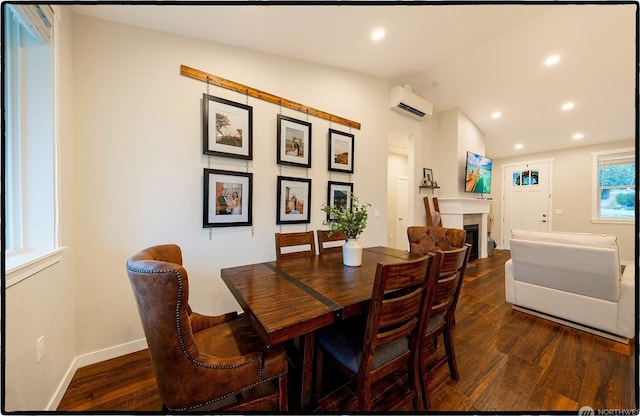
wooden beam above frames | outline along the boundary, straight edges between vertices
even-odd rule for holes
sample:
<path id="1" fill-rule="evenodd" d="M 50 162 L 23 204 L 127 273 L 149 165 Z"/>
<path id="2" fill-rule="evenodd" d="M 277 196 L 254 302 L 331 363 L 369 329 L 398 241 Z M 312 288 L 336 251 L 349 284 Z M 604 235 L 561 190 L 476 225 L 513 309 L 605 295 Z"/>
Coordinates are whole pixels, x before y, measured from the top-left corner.
<path id="1" fill-rule="evenodd" d="M 319 110 L 257 89 L 193 68 L 182 64 L 180 70 L 182 75 L 243 94 L 304 113 L 313 116 L 346 126 L 358 129 L 362 128 L 360 123 Z"/>

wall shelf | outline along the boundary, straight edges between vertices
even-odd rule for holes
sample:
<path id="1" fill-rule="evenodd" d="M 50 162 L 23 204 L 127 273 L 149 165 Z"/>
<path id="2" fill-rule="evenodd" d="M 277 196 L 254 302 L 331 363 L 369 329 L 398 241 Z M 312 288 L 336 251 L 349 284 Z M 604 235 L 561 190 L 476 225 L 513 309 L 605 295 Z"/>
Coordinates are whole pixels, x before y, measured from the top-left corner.
<path id="1" fill-rule="evenodd" d="M 430 189 L 432 190 L 432 194 L 434 193 L 434 189 L 440 189 L 440 187 L 439 186 L 427 185 L 420 185 L 419 188 L 419 194 L 422 190 L 423 189 Z"/>

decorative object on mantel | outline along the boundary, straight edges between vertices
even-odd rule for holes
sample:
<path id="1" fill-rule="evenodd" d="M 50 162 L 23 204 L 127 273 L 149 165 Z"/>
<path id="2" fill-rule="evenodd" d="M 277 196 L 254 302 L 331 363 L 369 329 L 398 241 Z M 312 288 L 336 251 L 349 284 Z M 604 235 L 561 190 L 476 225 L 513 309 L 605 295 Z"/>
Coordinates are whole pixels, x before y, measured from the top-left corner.
<path id="1" fill-rule="evenodd" d="M 428 168 L 423 168 L 423 177 L 421 185 L 419 187 L 420 191 L 422 188 L 431 189 L 433 194 L 433 189 L 437 189 L 441 188 L 437 185 L 437 183 L 434 179 L 433 173 L 432 169 Z"/>
<path id="2" fill-rule="evenodd" d="M 362 263 L 362 254 L 363 248 L 357 240 L 367 226 L 368 213 L 367 208 L 371 206 L 370 202 L 360 204 L 358 199 L 353 193 L 349 193 L 349 197 L 351 204 L 350 210 L 346 205 L 340 207 L 328 205 L 323 205 L 321 209 L 328 214 L 328 218 L 323 223 L 323 225 L 328 225 L 333 233 L 340 231 L 346 235 L 347 241 L 343 246 L 343 264 L 347 266 L 360 266 Z"/>
<path id="3" fill-rule="evenodd" d="M 430 168 L 423 168 L 423 186 L 436 188 L 438 187 L 437 182 L 434 178 L 432 169 Z"/>
<path id="4" fill-rule="evenodd" d="M 260 99 L 277 105 L 295 110 L 313 116 L 343 125 L 357 129 L 361 129 L 361 124 L 357 122 L 322 111 L 263 91 L 208 73 L 189 67 L 185 65 L 181 65 L 180 70 L 181 75 L 185 76 L 240 93 L 244 95 Z"/>
<path id="5" fill-rule="evenodd" d="M 203 94 L 203 154 L 252 160 L 252 107 L 214 96 Z"/>

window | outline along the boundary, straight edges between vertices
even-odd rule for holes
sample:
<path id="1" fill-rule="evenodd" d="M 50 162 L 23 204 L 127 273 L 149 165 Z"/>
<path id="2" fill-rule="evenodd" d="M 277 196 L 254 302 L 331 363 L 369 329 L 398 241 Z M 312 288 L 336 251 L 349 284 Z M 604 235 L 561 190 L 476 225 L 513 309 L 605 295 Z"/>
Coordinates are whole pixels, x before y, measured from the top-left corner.
<path id="1" fill-rule="evenodd" d="M 2 98 L 5 120 L 4 139 L 4 191 L 5 219 L 4 228 L 7 287 L 16 282 L 10 275 L 17 271 L 24 278 L 38 271 L 40 260 L 46 259 L 47 267 L 51 264 L 51 254 L 59 251 L 57 228 L 57 189 L 55 85 L 54 56 L 54 27 L 53 10 L 49 5 L 23 4 L 4 4 L 3 9 L 4 47 L 2 51 L 3 55 L 4 93 Z M 28 272 L 24 268 L 28 266 L 34 272 Z"/>
<path id="2" fill-rule="evenodd" d="M 595 186 L 594 209 L 594 221 L 601 220 L 623 222 L 635 222 L 636 192 L 636 165 L 634 149 L 623 149 L 615 151 L 593 153 Z"/>

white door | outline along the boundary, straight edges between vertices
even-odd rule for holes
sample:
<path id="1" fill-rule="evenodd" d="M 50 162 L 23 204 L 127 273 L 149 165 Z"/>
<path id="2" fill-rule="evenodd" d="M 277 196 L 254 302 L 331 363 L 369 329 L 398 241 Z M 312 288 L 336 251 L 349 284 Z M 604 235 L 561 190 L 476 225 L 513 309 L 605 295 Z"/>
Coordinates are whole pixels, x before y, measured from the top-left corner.
<path id="1" fill-rule="evenodd" d="M 408 179 L 404 178 L 397 178 L 396 211 L 397 216 L 396 221 L 396 248 L 403 250 L 408 250 L 407 226 L 408 204 Z"/>
<path id="2" fill-rule="evenodd" d="M 543 161 L 507 166 L 503 167 L 503 181 L 504 193 L 502 240 L 502 248 L 510 250 L 509 242 L 511 230 L 515 229 L 545 231 L 550 230 L 551 193 L 550 189 L 552 170 L 550 161 Z"/>

